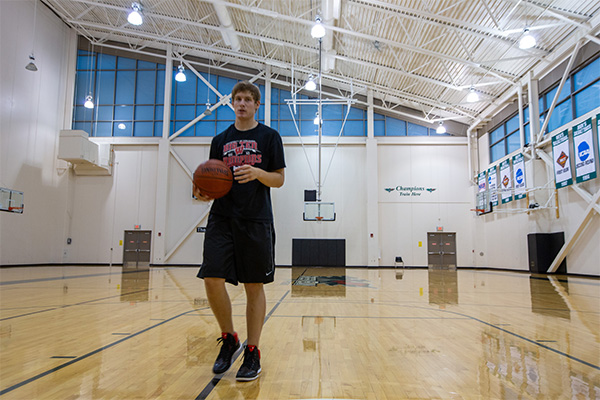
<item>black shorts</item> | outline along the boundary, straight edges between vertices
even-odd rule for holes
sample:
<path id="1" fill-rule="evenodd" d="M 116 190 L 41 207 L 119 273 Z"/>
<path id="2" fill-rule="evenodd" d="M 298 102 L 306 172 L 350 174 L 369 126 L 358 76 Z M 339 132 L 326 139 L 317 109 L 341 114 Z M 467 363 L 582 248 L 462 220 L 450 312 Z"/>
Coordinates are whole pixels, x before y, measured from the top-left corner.
<path id="1" fill-rule="evenodd" d="M 210 214 L 208 220 L 205 236 L 203 254 L 203 263 L 197 275 L 198 278 L 212 277 L 223 278 L 228 282 L 235 285 L 239 282 L 246 283 L 269 283 L 274 281 L 274 258 L 275 234 L 272 222 L 256 221 L 225 217 L 220 215 Z"/>

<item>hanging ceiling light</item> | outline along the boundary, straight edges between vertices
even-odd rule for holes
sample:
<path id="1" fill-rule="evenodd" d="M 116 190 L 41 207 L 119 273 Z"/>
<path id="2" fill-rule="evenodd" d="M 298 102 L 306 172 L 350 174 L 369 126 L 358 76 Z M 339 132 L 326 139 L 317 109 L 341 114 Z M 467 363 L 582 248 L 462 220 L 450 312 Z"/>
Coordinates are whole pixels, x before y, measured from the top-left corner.
<path id="1" fill-rule="evenodd" d="M 311 74 L 305 85 L 305 89 L 310 91 L 314 91 L 316 88 L 316 83 L 314 78 Z"/>
<path id="2" fill-rule="evenodd" d="M 519 42 L 519 48 L 524 49 L 528 49 L 534 47 L 536 44 L 536 40 L 530 33 L 529 29 L 525 27 L 524 32 L 524 33 Z"/>
<path id="3" fill-rule="evenodd" d="M 33 55 L 33 54 L 29 56 L 30 62 L 26 65 L 25 69 L 29 70 L 30 71 L 34 71 L 34 72 L 38 70 L 37 66 L 35 64 L 35 59 Z"/>
<path id="4" fill-rule="evenodd" d="M 141 4 L 137 2 L 133 2 L 131 7 L 132 9 L 127 18 L 128 22 L 133 25 L 139 26 L 143 23 L 142 10 Z"/>
<path id="5" fill-rule="evenodd" d="M 466 98 L 467 102 L 472 103 L 479 101 L 479 96 L 474 87 L 472 86 L 469 91 L 469 93 Z"/>
<path id="6" fill-rule="evenodd" d="M 436 129 L 436 133 L 438 134 L 442 134 L 446 133 L 446 128 L 444 126 L 442 120 L 441 122 L 440 120 L 439 125 Z"/>
<path id="7" fill-rule="evenodd" d="M 212 112 L 210 108 L 210 103 L 206 103 L 206 108 L 203 113 L 205 116 L 209 116 L 213 113 Z"/>
<path id="8" fill-rule="evenodd" d="M 186 76 L 184 72 L 184 68 L 181 64 L 178 68 L 178 72 L 175 77 L 175 80 L 179 82 L 185 82 L 186 80 Z"/>
<path id="9" fill-rule="evenodd" d="M 315 20 L 315 24 L 313 26 L 311 30 L 311 36 L 318 39 L 324 37 L 326 33 L 325 29 L 322 23 L 321 17 L 317 16 Z"/>
<path id="10" fill-rule="evenodd" d="M 84 104 L 84 107 L 89 109 L 93 109 L 94 107 L 93 98 L 91 94 L 87 96 L 86 97 Z"/>
<path id="11" fill-rule="evenodd" d="M 318 114 L 317 113 L 313 121 L 313 122 L 315 125 L 319 125 L 320 119 Z"/>

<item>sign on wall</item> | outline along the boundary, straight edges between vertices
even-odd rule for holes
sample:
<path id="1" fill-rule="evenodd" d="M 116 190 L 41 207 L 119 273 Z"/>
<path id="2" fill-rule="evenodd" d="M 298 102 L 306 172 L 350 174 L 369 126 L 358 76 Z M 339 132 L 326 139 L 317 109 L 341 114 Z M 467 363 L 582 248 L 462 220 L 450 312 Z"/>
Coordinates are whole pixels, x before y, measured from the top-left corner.
<path id="1" fill-rule="evenodd" d="M 525 169 L 524 158 L 522 154 L 518 154 L 513 157 L 512 161 L 513 169 L 513 180 L 515 196 L 515 200 L 524 199 L 526 196 L 525 192 L 526 188 Z"/>
<path id="2" fill-rule="evenodd" d="M 502 204 L 504 204 L 512 201 L 513 198 L 512 193 L 513 186 L 513 182 L 510 165 L 510 160 L 507 159 L 500 163 L 500 186 L 502 190 L 501 193 L 501 200 Z"/>
<path id="3" fill-rule="evenodd" d="M 573 127 L 573 141 L 575 157 L 575 170 L 576 182 L 579 183 L 596 178 L 596 169 L 595 156 L 592 126 L 592 120 L 590 118 Z"/>
<path id="4" fill-rule="evenodd" d="M 499 204 L 499 200 L 497 190 L 498 187 L 497 182 L 497 167 L 495 166 L 489 169 L 488 170 L 488 188 L 490 192 L 490 200 L 493 206 L 497 206 Z"/>
<path id="5" fill-rule="evenodd" d="M 555 186 L 557 189 L 571 185 L 573 182 L 570 158 L 571 158 L 569 142 L 568 130 L 559 133 L 552 138 L 552 148 L 555 179 Z"/>
<path id="6" fill-rule="evenodd" d="M 484 171 L 485 172 L 480 172 L 478 175 L 478 192 L 484 192 L 486 189 L 486 172 Z"/>

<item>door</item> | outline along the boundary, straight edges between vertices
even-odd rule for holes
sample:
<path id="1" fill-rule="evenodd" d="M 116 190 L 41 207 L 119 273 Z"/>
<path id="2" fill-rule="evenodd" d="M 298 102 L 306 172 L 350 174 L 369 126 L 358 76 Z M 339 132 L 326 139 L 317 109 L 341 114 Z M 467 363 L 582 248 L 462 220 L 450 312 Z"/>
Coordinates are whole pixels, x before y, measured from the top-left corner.
<path id="1" fill-rule="evenodd" d="M 429 267 L 436 267 L 440 268 L 445 267 L 456 267 L 456 233 L 440 232 L 428 232 L 428 263 Z"/>
<path id="2" fill-rule="evenodd" d="M 124 268 L 129 268 L 148 267 L 150 259 L 151 231 L 145 231 L 136 230 L 132 231 L 124 231 L 124 245 L 123 264 Z"/>

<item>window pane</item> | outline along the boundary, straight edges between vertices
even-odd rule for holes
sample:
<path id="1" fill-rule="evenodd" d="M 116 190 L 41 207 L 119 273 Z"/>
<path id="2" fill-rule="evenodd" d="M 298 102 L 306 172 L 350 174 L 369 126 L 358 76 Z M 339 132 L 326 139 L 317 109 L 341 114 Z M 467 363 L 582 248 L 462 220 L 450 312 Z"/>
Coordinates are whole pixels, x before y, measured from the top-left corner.
<path id="1" fill-rule="evenodd" d="M 316 116 L 317 112 L 317 106 L 315 105 L 303 105 L 298 107 L 299 109 L 299 118 L 297 114 L 296 118 L 299 119 L 309 121 L 313 121 Z"/>
<path id="2" fill-rule="evenodd" d="M 504 137 L 504 126 L 501 126 L 491 132 L 490 137 L 490 143 L 496 143 L 496 142 Z"/>
<path id="3" fill-rule="evenodd" d="M 134 126 L 133 136 L 140 137 L 148 137 L 153 136 L 153 127 L 154 123 L 152 122 L 136 122 L 135 121 Z"/>
<path id="4" fill-rule="evenodd" d="M 570 83 L 570 79 L 567 79 L 564 85 L 558 100 L 559 103 L 562 99 L 563 100 L 569 96 L 571 92 Z M 555 96 L 558 89 L 558 85 L 546 94 L 546 107 L 549 108 Z"/>
<path id="5" fill-rule="evenodd" d="M 217 134 L 222 132 L 229 127 L 232 123 L 232 121 L 220 121 L 218 120 L 216 124 L 216 130 Z"/>
<path id="6" fill-rule="evenodd" d="M 347 121 L 344 127 L 344 136 L 367 136 L 364 126 L 365 125 L 363 121 Z"/>
<path id="7" fill-rule="evenodd" d="M 428 129 L 427 127 L 416 124 L 410 123 L 412 122 L 407 122 L 408 128 L 407 127 L 407 132 L 408 136 L 428 136 Z"/>
<path id="8" fill-rule="evenodd" d="M 175 99 L 174 104 L 195 104 L 196 100 L 196 82 L 197 80 L 195 75 L 189 71 L 186 70 L 187 81 L 181 82 L 173 81 L 173 86 L 175 90 Z"/>
<path id="9" fill-rule="evenodd" d="M 345 114 L 345 108 L 347 108 L 340 105 L 327 105 L 322 107 L 323 113 L 323 119 L 326 120 L 341 120 L 344 118 Z"/>
<path id="10" fill-rule="evenodd" d="M 163 125 L 162 121 L 158 122 L 155 122 L 154 125 L 154 136 L 158 137 L 162 137 L 162 133 Z"/>
<path id="11" fill-rule="evenodd" d="M 135 120 L 138 121 L 150 121 L 154 120 L 154 106 L 136 106 L 135 109 Z M 162 119 L 162 115 L 158 117 Z"/>
<path id="12" fill-rule="evenodd" d="M 83 105 L 86 97 L 89 93 L 93 86 L 90 85 L 90 79 L 93 73 L 85 71 L 78 71 L 76 76 L 75 105 Z"/>
<path id="13" fill-rule="evenodd" d="M 208 137 L 215 136 L 215 129 L 216 125 L 215 122 L 211 121 L 206 121 L 202 120 L 196 123 L 196 136 L 206 136 Z"/>
<path id="14" fill-rule="evenodd" d="M 596 108 L 600 103 L 600 81 L 596 82 L 596 83 L 577 94 L 575 96 L 576 117 L 581 116 L 590 111 Z"/>
<path id="15" fill-rule="evenodd" d="M 406 121 L 401 120 L 391 117 L 386 117 L 386 136 L 406 136 L 407 132 Z"/>
<path id="16" fill-rule="evenodd" d="M 350 111 L 348 117 L 348 119 L 356 120 L 360 120 L 365 119 L 365 114 L 364 116 L 365 111 L 361 109 L 354 107 L 350 107 Z M 347 106 L 344 106 L 344 116 L 346 112 L 346 107 Z"/>
<path id="17" fill-rule="evenodd" d="M 500 142 L 491 147 L 490 155 L 491 159 L 490 161 L 493 162 L 501 158 L 506 155 L 504 145 L 505 145 L 504 141 L 500 141 Z"/>
<path id="18" fill-rule="evenodd" d="M 118 121 L 132 121 L 133 119 L 133 106 L 116 106 L 115 109 L 115 114 L 114 119 Z"/>
<path id="19" fill-rule="evenodd" d="M 574 75 L 574 90 L 576 91 L 587 85 L 600 77 L 600 57 L 599 57 L 580 71 Z"/>
<path id="20" fill-rule="evenodd" d="M 142 70 L 144 69 L 148 70 L 152 70 L 156 69 L 156 64 L 152 62 L 150 62 L 139 60 L 138 63 L 138 70 Z"/>
<path id="21" fill-rule="evenodd" d="M 225 106 L 221 106 L 216 110 L 215 110 L 217 115 L 216 116 L 217 120 L 228 121 L 229 121 L 227 125 L 231 125 L 231 121 L 235 121 L 235 114 L 233 110 L 228 106 L 224 105 Z"/>
<path id="22" fill-rule="evenodd" d="M 112 126 L 112 122 L 99 122 L 94 125 L 95 129 L 94 136 L 99 137 L 108 137 L 112 136 L 112 132 L 111 130 Z"/>
<path id="23" fill-rule="evenodd" d="M 183 121 L 187 121 L 184 123 L 187 123 L 194 119 L 196 115 L 195 114 L 195 106 L 185 105 L 186 106 L 180 105 L 175 107 L 175 113 L 172 118 L 174 120 Z"/>
<path id="24" fill-rule="evenodd" d="M 112 70 L 116 69 L 116 56 L 104 54 L 100 54 L 99 56 L 98 54 L 98 69 L 103 70 Z"/>
<path id="25" fill-rule="evenodd" d="M 196 108 L 196 116 L 193 118 L 202 114 L 207 110 L 206 105 L 198 105 Z M 202 119 L 202 121 L 213 121 L 217 118 L 215 118 L 215 113 L 213 112 L 209 115 L 205 115 Z"/>
<path id="26" fill-rule="evenodd" d="M 385 136 L 385 120 L 379 120 L 375 119 L 374 122 L 374 136 Z"/>
<path id="27" fill-rule="evenodd" d="M 77 106 L 75 107 L 74 116 L 74 121 L 91 121 L 93 116 L 94 109 L 88 109 L 82 106 Z"/>
<path id="28" fill-rule="evenodd" d="M 225 77 L 218 76 L 218 84 L 217 88 L 221 94 L 226 95 L 230 94 L 234 86 L 237 82 L 237 80 Z"/>
<path id="29" fill-rule="evenodd" d="M 194 126 L 191 126 L 184 131 L 178 136 L 182 137 L 188 136 L 194 136 Z M 175 132 L 176 132 L 183 128 L 188 122 L 184 121 L 176 121 L 175 124 Z"/>
<path id="30" fill-rule="evenodd" d="M 519 128 L 519 120 L 518 113 L 517 115 L 510 119 L 506 122 L 506 130 L 507 134 L 509 134 L 515 131 Z"/>
<path id="31" fill-rule="evenodd" d="M 136 98 L 136 104 L 154 104 L 155 89 L 156 83 L 156 71 L 137 71 Z"/>
<path id="32" fill-rule="evenodd" d="M 115 104 L 134 104 L 134 87 L 135 71 L 118 71 L 117 76 L 116 93 Z"/>
<path id="33" fill-rule="evenodd" d="M 117 69 L 122 69 L 135 70 L 136 66 L 136 60 L 124 57 L 118 57 L 117 60 Z"/>
<path id="34" fill-rule="evenodd" d="M 529 122 L 529 107 L 526 107 L 523 112 L 523 114 L 524 124 L 528 122 Z"/>
<path id="35" fill-rule="evenodd" d="M 84 52 L 80 52 L 80 54 L 77 58 L 77 67 L 76 67 L 78 71 L 83 70 L 91 70 L 95 68 L 96 56 L 94 55 L 90 55 L 91 53 Z"/>
<path id="36" fill-rule="evenodd" d="M 155 100 L 156 104 L 164 104 L 164 71 L 158 71 L 156 77 L 156 91 Z"/>
<path id="37" fill-rule="evenodd" d="M 132 136 L 132 122 L 114 122 L 113 125 L 113 136 L 117 137 L 120 136 L 125 136 L 129 137 Z"/>
<path id="38" fill-rule="evenodd" d="M 114 108 L 111 104 L 111 106 L 98 106 L 97 119 L 100 121 L 112 121 L 113 119 L 113 112 Z"/>
<path id="39" fill-rule="evenodd" d="M 313 119 L 313 120 L 308 121 L 301 121 L 300 124 L 300 131 L 302 136 L 313 136 L 318 135 L 318 131 L 317 130 L 318 126 L 313 123 L 314 117 Z"/>
<path id="40" fill-rule="evenodd" d="M 528 124 L 524 126 L 525 141 L 525 145 L 529 144 L 531 142 L 530 139 L 530 124 Z"/>
<path id="41" fill-rule="evenodd" d="M 322 134 L 326 136 L 336 136 L 340 135 L 340 132 L 342 128 L 342 121 L 338 120 L 332 120 L 334 121 L 329 120 L 331 121 L 324 121 L 322 127 Z M 316 128 L 319 126 L 313 124 Z"/>
<path id="42" fill-rule="evenodd" d="M 279 106 L 277 105 L 271 105 L 271 117 L 272 121 L 280 119 L 278 114 L 279 110 Z"/>
<path id="43" fill-rule="evenodd" d="M 508 154 L 512 153 L 514 151 L 518 150 L 520 147 L 520 140 L 519 131 L 517 131 L 507 137 L 508 147 Z"/>
<path id="44" fill-rule="evenodd" d="M 98 97 L 98 104 L 114 104 L 115 80 L 115 71 L 99 71 L 98 76 L 96 92 Z"/>
<path id="45" fill-rule="evenodd" d="M 550 118 L 548 126 L 548 131 L 550 132 L 569 122 L 573 119 L 572 116 L 571 101 L 570 99 L 556 106 Z"/>
<path id="46" fill-rule="evenodd" d="M 281 121 L 280 119 L 279 125 L 280 127 L 279 132 L 281 136 L 297 136 L 298 134 L 295 126 L 293 121 L 289 121 L 287 120 Z"/>

